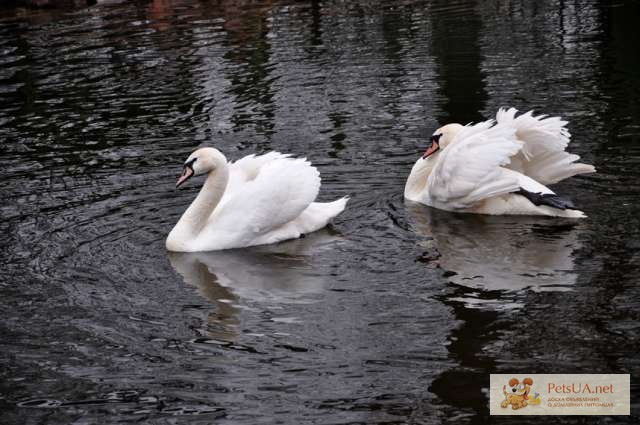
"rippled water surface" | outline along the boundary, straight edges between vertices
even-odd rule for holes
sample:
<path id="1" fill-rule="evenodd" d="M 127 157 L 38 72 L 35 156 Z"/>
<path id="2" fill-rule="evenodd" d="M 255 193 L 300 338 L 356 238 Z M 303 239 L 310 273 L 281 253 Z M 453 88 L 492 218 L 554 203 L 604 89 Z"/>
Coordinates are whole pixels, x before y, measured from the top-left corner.
<path id="1" fill-rule="evenodd" d="M 566 423 L 638 423 L 640 292 L 638 285 L 640 220 L 640 56 L 637 43 L 639 4 L 559 1 L 248 2 L 162 1 L 103 2 L 91 7 L 50 10 L 0 9 L 0 263 L 0 422 L 5 423 L 314 423 L 485 423 L 488 419 L 487 396 L 489 373 L 632 373 L 632 416 L 591 419 L 564 417 Z M 469 122 L 491 117 L 501 105 L 562 115 L 571 122 L 572 150 L 599 169 L 596 175 L 575 178 L 556 187 L 590 215 L 578 223 L 547 219 L 455 215 L 404 203 L 403 182 L 431 132 L 445 121 Z M 213 144 L 233 160 L 254 152 L 276 150 L 307 156 L 323 173 L 322 200 L 351 195 L 349 207 L 327 230 L 279 245 L 213 253 L 167 254 L 163 240 L 198 190 L 197 184 L 177 192 L 173 186 L 185 157 L 200 144 Z"/>

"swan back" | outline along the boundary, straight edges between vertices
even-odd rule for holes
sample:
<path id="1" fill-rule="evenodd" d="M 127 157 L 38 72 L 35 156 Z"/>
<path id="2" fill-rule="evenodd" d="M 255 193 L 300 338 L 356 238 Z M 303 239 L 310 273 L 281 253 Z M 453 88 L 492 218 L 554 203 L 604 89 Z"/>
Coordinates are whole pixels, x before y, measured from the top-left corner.
<path id="1" fill-rule="evenodd" d="M 214 217 L 217 222 L 217 227 L 222 227 L 226 229 L 237 229 L 248 228 L 258 233 L 278 227 L 298 217 L 317 197 L 320 187 L 320 177 L 317 169 L 304 159 L 297 159 L 279 157 L 268 162 L 261 167 L 254 178 L 247 181 L 229 194 L 229 197 Z"/>

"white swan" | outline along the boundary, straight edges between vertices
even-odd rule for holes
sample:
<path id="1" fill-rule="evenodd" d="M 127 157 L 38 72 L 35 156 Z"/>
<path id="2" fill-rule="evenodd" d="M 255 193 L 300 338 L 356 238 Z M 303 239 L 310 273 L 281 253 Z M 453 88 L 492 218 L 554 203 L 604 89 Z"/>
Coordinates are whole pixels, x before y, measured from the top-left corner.
<path id="1" fill-rule="evenodd" d="M 184 165 L 183 172 L 176 185 L 177 188 L 194 175 L 207 174 L 206 180 L 197 197 L 184 213 L 167 238 L 166 247 L 169 251 L 186 252 L 209 251 L 269 244 L 296 238 L 324 227 L 334 217 L 344 210 L 348 197 L 328 203 L 314 202 L 320 187 L 320 177 L 318 171 L 305 159 L 295 159 L 277 152 L 272 152 L 260 156 L 250 155 L 230 164 L 221 152 L 213 148 L 200 148 L 190 155 Z"/>
<path id="2" fill-rule="evenodd" d="M 508 110 L 500 109 L 496 118 L 497 122 L 490 120 L 473 125 L 448 124 L 435 131 L 423 156 L 416 162 L 406 183 L 404 195 L 406 199 L 444 210 L 495 215 L 541 215 L 577 218 L 585 216 L 583 212 L 576 210 L 571 202 L 558 196 L 546 186 L 574 175 L 595 172 L 594 166 L 575 162 L 580 156 L 564 152 L 571 136 L 565 126 L 567 122 L 557 117 L 533 116 L 531 111 L 516 117 L 517 110 L 512 108 Z"/>

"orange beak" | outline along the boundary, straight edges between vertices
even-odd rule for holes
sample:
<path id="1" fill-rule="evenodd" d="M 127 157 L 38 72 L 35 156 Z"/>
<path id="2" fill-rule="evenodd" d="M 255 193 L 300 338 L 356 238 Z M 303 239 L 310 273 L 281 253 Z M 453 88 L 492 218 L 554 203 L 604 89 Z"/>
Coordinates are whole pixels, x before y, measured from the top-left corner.
<path id="1" fill-rule="evenodd" d="M 433 138 L 432 138 L 430 144 L 425 151 L 422 157 L 424 159 L 425 159 L 434 153 L 439 150 L 439 145 L 438 141 Z"/>
<path id="2" fill-rule="evenodd" d="M 193 176 L 194 172 L 192 168 L 188 166 L 183 167 L 183 171 L 176 184 L 176 188 L 177 188 L 187 181 L 189 178 Z"/>

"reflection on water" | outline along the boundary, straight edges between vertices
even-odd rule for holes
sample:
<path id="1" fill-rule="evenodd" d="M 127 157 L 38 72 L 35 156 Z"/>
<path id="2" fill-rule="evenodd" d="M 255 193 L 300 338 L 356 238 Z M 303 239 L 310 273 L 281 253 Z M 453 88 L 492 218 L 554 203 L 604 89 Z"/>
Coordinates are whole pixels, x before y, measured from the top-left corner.
<path id="1" fill-rule="evenodd" d="M 445 270 L 449 280 L 457 284 L 490 291 L 517 291 L 525 289 L 542 290 L 568 290 L 576 283 L 577 275 L 574 270 L 573 252 L 581 248 L 579 241 L 576 221 L 551 220 L 532 217 L 500 217 L 449 213 L 407 201 L 407 207 L 412 219 L 412 228 L 419 234 L 433 238 L 425 242 L 426 248 L 436 248 L 438 255 L 435 261 L 441 269 Z"/>
<path id="2" fill-rule="evenodd" d="M 258 303 L 263 306 L 282 303 L 310 303 L 315 301 L 308 296 L 326 290 L 326 277 L 313 273 L 308 266 L 308 257 L 316 252 L 332 248 L 339 238 L 329 234 L 327 230 L 321 230 L 304 238 L 272 246 L 263 246 L 250 249 L 195 253 L 178 253 L 168 252 L 168 257 L 173 268 L 184 278 L 185 282 L 197 288 L 199 293 L 211 301 L 217 308 L 209 314 L 207 332 L 212 337 L 231 341 L 239 331 L 240 311 L 249 307 L 246 303 L 250 301 Z M 296 317 L 285 320 L 295 321 Z"/>
<path id="3" fill-rule="evenodd" d="M 233 340 L 238 331 L 237 327 L 238 323 L 237 315 L 239 310 L 232 304 L 237 301 L 237 297 L 227 288 L 219 284 L 218 277 L 209 270 L 210 264 L 207 257 L 201 258 L 203 255 L 183 253 L 168 253 L 171 264 L 178 273 L 183 276 L 186 282 L 198 288 L 198 292 L 212 302 L 216 307 L 214 312 L 209 313 L 207 330 L 212 337 L 219 338 L 223 340 Z"/>
<path id="4" fill-rule="evenodd" d="M 0 264 L 0 423 L 318 423 L 433 423 L 480 424 L 489 422 L 486 395 L 489 372 L 580 373 L 585 371 L 638 374 L 640 244 L 639 176 L 640 164 L 640 58 L 636 44 L 638 2 L 486 0 L 350 1 L 105 1 L 91 7 L 53 10 L 0 9 Z M 406 177 L 432 131 L 447 120 L 466 122 L 492 116 L 501 105 L 561 115 L 569 120 L 573 150 L 598 168 L 598 174 L 576 178 L 557 186 L 590 216 L 576 225 L 552 219 L 466 216 L 406 204 L 401 195 Z M 182 159 L 202 143 L 214 144 L 232 159 L 273 149 L 308 157 L 322 171 L 322 200 L 352 196 L 348 209 L 335 220 L 334 230 L 276 246 L 207 254 L 166 254 L 164 239 L 199 188 L 173 189 Z M 638 423 L 634 416 L 616 418 L 617 423 Z M 522 424 L 528 420 L 501 418 L 501 422 Z M 578 423 L 573 418 L 554 418 L 555 422 Z M 638 408 L 635 386 L 632 413 Z"/>

